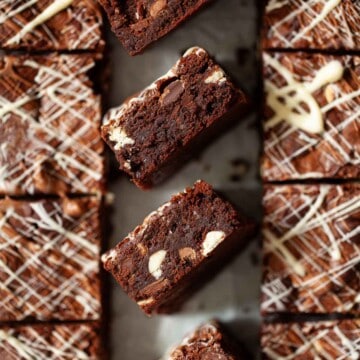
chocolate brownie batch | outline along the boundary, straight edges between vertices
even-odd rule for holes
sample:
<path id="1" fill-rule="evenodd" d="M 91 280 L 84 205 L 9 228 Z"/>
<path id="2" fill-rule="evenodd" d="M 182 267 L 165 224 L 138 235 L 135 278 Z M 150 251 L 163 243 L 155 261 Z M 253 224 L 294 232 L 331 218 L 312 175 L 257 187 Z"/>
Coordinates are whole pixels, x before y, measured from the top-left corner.
<path id="1" fill-rule="evenodd" d="M 141 189 L 150 189 L 170 177 L 205 146 L 247 114 L 250 101 L 205 49 L 195 46 L 187 50 L 167 73 L 117 107 L 103 114 L 101 97 L 104 42 L 101 10 L 96 0 L 0 0 L 0 143 L 0 359 L 106 359 L 102 338 L 104 306 L 101 265 L 112 275 L 131 299 L 149 316 L 177 311 L 190 296 L 234 257 L 247 244 L 256 230 L 253 221 L 242 214 L 202 179 L 178 194 L 151 214 L 115 247 L 101 256 L 104 245 L 103 220 L 106 186 L 104 142 L 111 148 L 123 172 Z M 264 258 L 261 311 L 264 317 L 261 342 L 263 359 L 360 359 L 360 118 L 360 3 L 356 0 L 269 0 L 266 5 L 263 27 L 263 57 L 265 101 L 262 176 L 265 183 L 263 232 Z M 210 1 L 138 0 L 99 0 L 107 15 L 112 29 L 130 55 L 139 54 Z M 224 359 L 241 360 L 250 358 L 220 323 L 212 321 L 199 327 L 163 358 L 170 360 Z M 321 314 L 324 321 L 295 321 Z"/>
<path id="2" fill-rule="evenodd" d="M 261 310 L 266 322 L 262 330 L 261 346 L 264 359 L 360 359 L 360 112 L 360 2 L 348 0 L 271 0 L 266 2 L 262 27 L 263 69 L 265 101 L 265 109 L 263 115 L 264 149 L 262 161 L 262 177 L 265 183 L 263 202 L 264 213 L 263 226 L 263 270 Z"/>

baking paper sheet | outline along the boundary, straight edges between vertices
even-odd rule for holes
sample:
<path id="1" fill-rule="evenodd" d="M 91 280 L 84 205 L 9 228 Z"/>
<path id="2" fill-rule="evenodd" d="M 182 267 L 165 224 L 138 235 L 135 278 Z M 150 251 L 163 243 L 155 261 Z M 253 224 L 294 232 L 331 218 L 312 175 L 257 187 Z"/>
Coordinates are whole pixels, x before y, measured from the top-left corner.
<path id="1" fill-rule="evenodd" d="M 235 334 L 254 355 L 258 353 L 259 329 L 259 286 L 260 282 L 259 239 L 253 239 L 249 248 L 188 302 L 179 314 L 146 318 L 138 308 L 112 280 L 111 339 L 112 360 L 155 360 L 162 356 L 170 346 L 180 341 L 183 336 L 204 321 L 215 317 L 227 323 Z M 139 56 L 129 57 L 114 36 L 109 32 L 109 38 L 111 50 L 112 86 L 108 106 L 117 106 L 127 97 L 143 88 L 168 71 L 185 49 L 197 45 L 206 48 L 253 98 L 256 105 L 260 101 L 256 97 L 259 76 L 256 55 L 257 14 L 255 0 L 219 0 L 202 11 L 185 24 Z M 261 220 L 261 188 L 258 176 L 258 159 L 260 151 L 259 130 L 255 114 L 251 114 L 235 128 L 212 144 L 205 152 L 164 184 L 148 192 L 141 191 L 120 174 L 114 162 L 111 167 L 110 191 L 115 194 L 114 210 L 112 214 L 113 231 L 110 241 L 110 246 L 114 245 L 143 220 L 146 215 L 168 200 L 171 195 L 191 185 L 198 179 L 204 179 L 212 184 L 249 215 Z"/>

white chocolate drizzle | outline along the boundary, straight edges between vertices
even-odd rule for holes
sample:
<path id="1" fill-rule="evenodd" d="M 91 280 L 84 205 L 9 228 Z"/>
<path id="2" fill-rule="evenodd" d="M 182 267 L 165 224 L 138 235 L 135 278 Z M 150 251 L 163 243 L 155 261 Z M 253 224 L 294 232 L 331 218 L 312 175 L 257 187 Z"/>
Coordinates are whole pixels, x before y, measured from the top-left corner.
<path id="1" fill-rule="evenodd" d="M 265 123 L 265 129 L 272 128 L 281 121 L 286 121 L 293 126 L 312 133 L 322 133 L 324 130 L 324 125 L 323 116 L 319 105 L 311 94 L 326 85 L 340 80 L 343 76 L 343 67 L 339 61 L 332 61 L 320 69 L 311 83 L 300 83 L 293 78 L 293 74 L 278 61 L 269 55 L 265 54 L 265 62 L 281 75 L 287 82 L 286 86 L 278 88 L 269 80 L 265 80 L 265 88 L 267 92 L 267 103 L 274 112 L 276 114 Z M 309 110 L 304 109 L 303 105 L 304 103 Z"/>
<path id="2" fill-rule="evenodd" d="M 0 251 L 3 255 L 3 260 L 11 256 L 15 261 L 5 262 L 0 260 L 0 268 L 2 296 L 0 300 L 0 317 L 19 321 L 31 317 L 41 320 L 54 320 L 53 316 L 62 320 L 72 320 L 76 309 L 77 315 L 83 319 L 95 320 L 99 318 L 100 300 L 96 295 L 99 291 L 99 285 L 96 280 L 99 270 L 100 245 L 99 241 L 100 230 L 96 224 L 99 208 L 99 200 L 92 199 L 94 203 L 76 219 L 64 214 L 61 202 L 53 200 L 48 200 L 29 202 L 14 201 L 6 205 L 6 213 L 0 215 Z M 26 207 L 34 212 L 27 211 L 32 215 L 23 214 L 16 209 Z M 62 315 L 54 311 L 60 308 L 64 310 Z M 68 306 L 67 298 L 72 298 L 71 307 Z M 16 285 L 17 291 L 12 290 Z M 15 221 L 16 228 L 12 225 Z"/>
<path id="3" fill-rule="evenodd" d="M 345 8 L 340 0 L 270 0 L 265 10 L 268 14 L 286 6 L 289 10 L 288 14 L 281 18 L 270 27 L 268 32 L 265 36 L 269 40 L 272 47 L 291 48 L 299 48 L 303 47 L 305 41 L 305 47 L 312 46 L 323 48 L 343 48 L 354 49 L 360 40 L 360 35 L 356 30 L 349 27 L 349 22 L 353 23 L 353 26 L 357 26 L 360 32 L 360 27 L 358 23 L 358 14 L 360 10 L 360 4 L 357 2 L 352 2 L 352 8 L 345 15 Z M 301 24 L 300 28 L 291 25 L 300 22 L 297 17 L 301 17 Z"/>
<path id="4" fill-rule="evenodd" d="M 74 0 L 54 0 L 46 9 L 35 18 L 31 21 L 26 24 L 15 36 L 11 38 L 7 41 L 7 45 L 15 43 L 19 43 L 24 36 L 38 26 L 42 24 L 60 12 L 68 7 L 72 4 Z"/>
<path id="5" fill-rule="evenodd" d="M 328 321 L 324 322 L 281 324 L 265 325 L 262 338 L 262 351 L 269 359 L 280 360 L 294 360 L 300 358 L 305 358 L 331 360 L 358 360 L 360 357 L 360 328 L 357 320 L 346 320 L 344 321 Z M 288 349 L 289 353 L 283 357 L 284 349 Z"/>
<path id="6" fill-rule="evenodd" d="M 305 57 L 295 54 L 267 54 L 264 58 L 264 69 L 266 76 L 266 84 L 269 113 L 269 117 L 263 121 L 266 138 L 264 152 L 264 165 L 262 171 L 263 177 L 270 181 L 312 179 L 317 178 L 336 177 L 343 167 L 354 169 L 360 167 L 360 135 L 359 131 L 360 107 L 360 90 L 356 85 L 358 81 L 356 66 L 360 63 L 360 57 L 354 56 L 345 56 L 339 57 L 316 55 Z M 293 125 L 294 120 L 301 123 L 302 119 L 312 127 L 307 130 L 324 130 L 316 134 L 310 132 Z M 338 62 L 341 62 L 343 68 L 351 78 L 343 78 L 336 82 L 334 80 L 340 77 L 341 69 Z M 312 95 L 314 88 L 319 88 L 319 84 L 324 84 L 327 79 L 333 81 L 316 91 L 316 101 Z M 307 101 L 307 110 L 302 109 L 301 100 Z M 312 152 L 313 160 L 307 157 Z M 282 96 L 286 98 L 287 104 L 282 100 Z M 315 119 L 321 119 L 321 123 L 317 123 Z M 286 146 L 291 141 L 292 147 Z M 287 121 L 281 121 L 285 116 Z M 325 75 L 330 70 L 331 74 Z M 311 119 L 310 114 L 315 114 Z"/>
<path id="7" fill-rule="evenodd" d="M 263 297 L 262 310 L 266 312 L 287 311 L 290 299 L 293 307 L 299 312 L 329 312 L 325 304 L 320 300 L 324 294 L 333 300 L 323 300 L 335 305 L 331 312 L 350 311 L 355 305 L 359 289 L 343 281 L 346 274 L 353 269 L 360 261 L 360 249 L 354 240 L 360 233 L 360 225 L 349 220 L 357 217 L 360 211 L 360 187 L 354 185 L 355 189 L 351 193 L 340 185 L 294 185 L 292 186 L 272 186 L 267 189 L 264 198 L 265 209 L 276 202 L 278 208 L 272 213 L 266 214 L 264 221 L 264 254 L 266 266 L 264 270 L 267 275 L 263 281 L 262 289 Z M 332 284 L 341 287 L 340 293 L 331 292 Z M 295 288 L 299 295 L 293 300 L 292 295 Z M 275 262 L 280 265 L 276 271 L 272 266 Z M 287 284 L 288 277 L 292 279 L 291 284 Z M 298 219 L 298 223 L 294 224 L 294 219 Z M 285 214 L 283 219 L 279 214 Z M 288 190 L 291 196 L 289 201 Z"/>
<path id="8" fill-rule="evenodd" d="M 17 119 L 26 127 L 26 136 L 22 140 L 26 145 L 23 150 L 16 150 L 23 144 L 6 142 L 2 144 L 6 152 L 0 151 L 0 193 L 31 194 L 45 190 L 37 188 L 36 175 L 39 170 L 45 172 L 43 176 L 49 176 L 70 188 L 69 192 L 82 193 L 94 193 L 102 179 L 103 171 L 102 143 L 98 129 L 101 120 L 100 109 L 100 100 L 88 84 L 87 73 L 95 64 L 91 58 L 80 55 L 60 55 L 62 56 L 34 57 L 24 61 L 23 58 L 5 57 L 5 61 L 12 62 L 12 66 L 26 66 L 32 68 L 37 74 L 33 83 L 29 85 L 27 90 L 12 101 L 5 97 L 0 95 L 0 127 L 7 126 Z M 10 78 L 10 84 L 17 79 Z M 12 157 L 8 156 L 8 152 L 12 152 Z M 30 111 L 28 105 L 33 107 Z"/>
<path id="9" fill-rule="evenodd" d="M 85 352 L 91 348 L 91 336 L 88 335 L 93 330 L 92 325 L 81 324 L 79 325 L 55 325 L 53 326 L 45 325 L 46 328 L 43 336 L 36 326 L 32 327 L 31 325 L 19 327 L 17 329 L 7 328 L 0 331 L 0 350 L 1 354 L 12 359 L 19 358 L 26 360 L 45 360 L 70 359 L 90 359 L 92 354 Z"/>

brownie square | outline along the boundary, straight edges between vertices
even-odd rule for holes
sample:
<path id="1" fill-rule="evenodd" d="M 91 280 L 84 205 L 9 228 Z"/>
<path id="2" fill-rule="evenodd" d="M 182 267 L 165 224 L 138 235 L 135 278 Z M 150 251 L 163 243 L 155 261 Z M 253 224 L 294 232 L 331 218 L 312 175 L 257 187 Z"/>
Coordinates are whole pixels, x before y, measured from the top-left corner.
<path id="1" fill-rule="evenodd" d="M 71 51 L 77 50 L 98 51 L 103 50 L 104 44 L 102 29 L 102 17 L 99 5 L 95 0 L 18 0 L 14 1 L 0 1 L 0 48 L 7 50 L 52 51 L 64 50 Z"/>
<path id="2" fill-rule="evenodd" d="M 261 313 L 349 313 L 360 315 L 360 183 L 337 185 L 266 185 L 263 201 L 264 210 L 263 233 L 264 249 L 262 295 Z"/>
<path id="3" fill-rule="evenodd" d="M 360 320 L 337 320 L 339 321 L 314 322 L 279 324 L 267 324 L 263 325 L 261 342 L 262 350 L 262 359 L 266 360 L 279 359 L 303 360 L 308 359 L 357 360 L 360 358 Z"/>
<path id="4" fill-rule="evenodd" d="M 242 91 L 238 90 L 220 67 L 214 61 L 205 50 L 196 47 L 188 50 L 172 68 L 169 72 L 138 94 L 130 98 L 120 107 L 112 109 L 106 114 L 102 128 L 102 136 L 114 152 L 120 164 L 120 169 L 129 175 L 137 186 L 143 189 L 149 188 L 159 183 L 169 176 L 189 159 L 193 153 L 197 152 L 223 130 L 227 130 L 231 122 L 238 119 L 248 108 L 248 99 Z"/>
<path id="5" fill-rule="evenodd" d="M 99 331 L 100 327 L 98 323 L 91 322 L 91 323 L 74 324 L 34 325 L 29 325 L 6 327 L 0 327 L 0 358 L 8 360 L 23 359 L 35 359 L 39 360 L 43 359 L 54 360 L 67 359 L 96 360 L 101 359 L 102 352 Z"/>
<path id="6" fill-rule="evenodd" d="M 123 1 L 115 0 L 99 0 L 106 12 L 110 22 L 113 31 L 121 42 L 130 55 L 140 54 L 147 46 L 164 36 L 183 22 L 211 0 L 196 0 L 186 1 L 164 0 L 127 0 Z"/>
<path id="7" fill-rule="evenodd" d="M 28 56 L 0 56 L 0 194 L 13 195 L 40 194 L 67 194 L 100 193 L 104 187 L 104 172 L 103 145 L 100 135 L 101 109 L 100 96 L 96 93 L 89 72 L 94 70 L 98 56 L 94 55 L 58 55 Z"/>
<path id="8" fill-rule="evenodd" d="M 233 337 L 229 333 L 222 324 L 216 321 L 212 321 L 202 325 L 189 335 L 183 339 L 183 341 L 161 360 L 173 360 L 196 359 L 200 359 L 209 360 L 213 359 L 226 360 L 244 360 L 250 358 L 245 356 L 244 352 L 241 347 Z"/>
<path id="9" fill-rule="evenodd" d="M 266 49 L 292 49 L 327 50 L 360 50 L 360 3 L 356 0 L 290 0 L 283 1 L 278 0 L 263 1 L 266 3 L 263 25 L 263 47 Z"/>
<path id="10" fill-rule="evenodd" d="M 99 267 L 100 240 L 101 236 L 100 225 L 100 200 L 94 197 L 76 199 L 18 200 L 5 199 L 0 201 L 0 321 L 39 321 L 56 320 L 97 320 L 101 315 Z"/>
<path id="11" fill-rule="evenodd" d="M 310 179 L 360 179 L 360 92 L 359 88 L 360 80 L 360 56 L 336 56 L 316 54 L 294 53 L 265 53 L 264 58 L 265 101 L 264 128 L 264 152 L 262 164 L 262 176 L 265 181 L 280 181 Z"/>
<path id="12" fill-rule="evenodd" d="M 139 226 L 114 248 L 102 256 L 105 269 L 110 272 L 125 291 L 140 307 L 148 315 L 165 312 L 169 313 L 178 309 L 185 299 L 219 268 L 227 263 L 228 259 L 244 246 L 246 240 L 254 231 L 254 224 L 235 210 L 233 206 L 214 192 L 211 186 L 202 181 L 198 181 L 194 186 L 172 197 L 170 201 L 151 214 L 144 220 L 143 224 Z"/>

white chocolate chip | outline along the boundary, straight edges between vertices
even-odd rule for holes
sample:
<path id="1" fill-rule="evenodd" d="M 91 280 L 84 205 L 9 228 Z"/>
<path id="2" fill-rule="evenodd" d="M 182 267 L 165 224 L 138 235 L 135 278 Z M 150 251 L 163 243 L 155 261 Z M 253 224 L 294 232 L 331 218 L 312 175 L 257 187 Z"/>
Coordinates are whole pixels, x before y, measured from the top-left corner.
<path id="1" fill-rule="evenodd" d="M 205 79 L 205 83 L 207 84 L 214 83 L 219 83 L 219 84 L 225 81 L 226 81 L 225 73 L 220 69 L 217 69 L 210 75 Z"/>
<path id="2" fill-rule="evenodd" d="M 162 264 L 165 259 L 167 252 L 164 250 L 160 250 L 150 256 L 148 266 L 149 271 L 153 277 L 157 280 L 161 278 L 162 274 L 162 272 L 161 268 Z"/>
<path id="3" fill-rule="evenodd" d="M 115 259 L 117 255 L 117 251 L 114 249 L 113 249 L 108 252 L 102 255 L 101 260 L 104 263 L 111 260 L 111 261 Z"/>
<path id="4" fill-rule="evenodd" d="M 202 252 L 203 256 L 207 256 L 225 239 L 226 235 L 223 231 L 210 231 L 212 232 L 208 232 L 202 244 Z"/>
<path id="5" fill-rule="evenodd" d="M 115 150 L 119 150 L 123 147 L 127 145 L 133 145 L 135 142 L 132 138 L 128 137 L 125 131 L 120 127 L 117 127 L 111 130 L 113 131 L 110 134 L 109 139 L 114 142 L 116 143 L 114 147 Z"/>
<path id="6" fill-rule="evenodd" d="M 151 304 L 156 300 L 152 297 L 149 298 L 138 302 L 136 303 L 141 307 Z"/>

